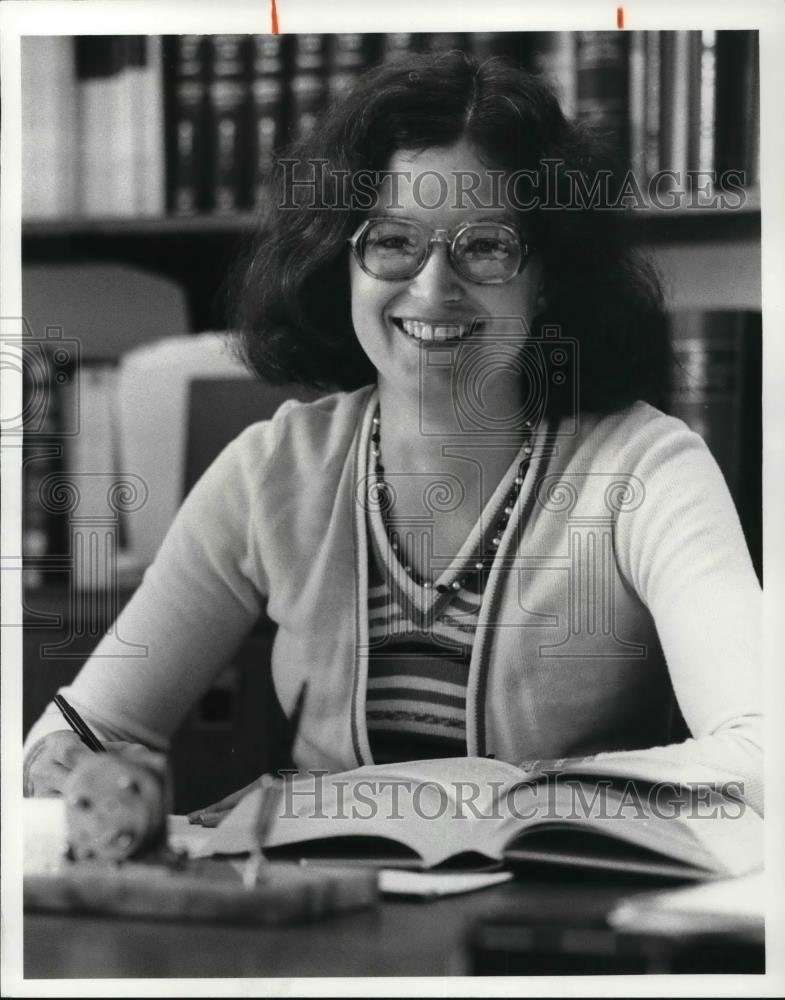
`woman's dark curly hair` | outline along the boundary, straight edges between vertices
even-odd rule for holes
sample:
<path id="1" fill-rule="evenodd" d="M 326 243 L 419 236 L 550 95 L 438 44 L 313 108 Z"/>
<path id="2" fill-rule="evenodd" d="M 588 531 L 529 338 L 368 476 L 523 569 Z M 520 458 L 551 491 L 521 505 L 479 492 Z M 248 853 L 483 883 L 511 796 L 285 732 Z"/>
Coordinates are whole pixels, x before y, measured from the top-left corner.
<path id="1" fill-rule="evenodd" d="M 558 184 L 572 172 L 580 173 L 590 190 L 593 178 L 612 165 L 589 132 L 566 121 L 555 96 L 543 81 L 504 57 L 479 62 L 458 51 L 443 54 L 416 56 L 369 71 L 323 121 L 304 146 L 291 153 L 302 162 L 325 161 L 315 193 L 326 205 L 335 204 L 337 178 L 386 169 L 394 152 L 448 146 L 465 137 L 489 167 L 507 171 L 543 171 L 543 161 L 562 161 Z M 543 260 L 547 308 L 534 322 L 534 336 L 546 325 L 560 327 L 562 336 L 578 341 L 580 409 L 608 412 L 641 399 L 663 408 L 668 404 L 672 359 L 660 288 L 654 269 L 629 246 L 629 225 L 622 212 L 594 207 L 552 209 L 541 203 L 525 213 L 528 231 Z M 314 188 L 295 208 L 285 180 L 292 174 L 278 170 L 273 203 L 240 270 L 235 326 L 242 334 L 242 354 L 251 368 L 267 381 L 293 381 L 325 388 L 352 389 L 375 381 L 376 372 L 362 350 L 352 329 L 347 241 L 364 216 L 362 210 L 313 208 Z M 571 190 L 557 190 L 557 205 L 570 205 Z M 549 409 L 560 408 L 555 396 Z"/>

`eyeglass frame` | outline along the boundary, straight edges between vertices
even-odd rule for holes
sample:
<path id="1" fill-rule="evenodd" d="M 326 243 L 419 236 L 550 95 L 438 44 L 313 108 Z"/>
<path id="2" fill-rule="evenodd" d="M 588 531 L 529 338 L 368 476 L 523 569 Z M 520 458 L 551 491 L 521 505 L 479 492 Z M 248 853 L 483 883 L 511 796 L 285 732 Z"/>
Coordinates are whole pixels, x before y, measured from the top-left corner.
<path id="1" fill-rule="evenodd" d="M 366 267 L 358 247 L 359 242 L 367 229 L 374 223 L 383 222 L 405 222 L 421 230 L 428 230 L 424 224 L 412 219 L 388 216 L 379 216 L 364 220 L 354 234 L 347 240 L 358 264 L 364 273 L 377 280 L 394 282 L 410 280 L 418 275 L 424 269 L 431 257 L 434 243 L 444 243 L 447 247 L 449 263 L 454 272 L 463 279 L 479 285 L 496 285 L 505 284 L 520 274 L 526 267 L 530 256 L 536 249 L 532 244 L 521 240 L 520 232 L 513 226 L 504 222 L 472 221 L 463 223 L 454 230 L 442 229 L 431 229 L 423 260 L 412 273 L 400 278 L 385 278 L 375 274 Z M 521 259 L 515 272 L 508 277 L 486 281 L 479 281 L 464 274 L 456 267 L 454 257 L 454 246 L 458 239 L 470 228 L 485 225 L 497 226 L 515 237 L 521 248 Z M 451 231 L 454 235 L 450 239 Z"/>

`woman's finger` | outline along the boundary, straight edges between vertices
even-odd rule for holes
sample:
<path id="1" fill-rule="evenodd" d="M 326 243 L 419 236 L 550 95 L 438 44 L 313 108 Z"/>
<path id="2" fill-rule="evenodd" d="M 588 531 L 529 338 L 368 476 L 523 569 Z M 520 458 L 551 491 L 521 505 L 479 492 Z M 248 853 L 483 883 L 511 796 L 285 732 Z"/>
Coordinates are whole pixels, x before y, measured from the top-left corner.
<path id="1" fill-rule="evenodd" d="M 210 828 L 218 826 L 221 821 L 228 815 L 229 810 L 224 810 L 226 811 L 204 812 L 202 820 L 202 826 Z"/>
<path id="2" fill-rule="evenodd" d="M 204 817 L 215 815 L 223 815 L 231 811 L 234 806 L 233 803 L 226 804 L 223 799 L 221 802 L 210 804 L 199 810 L 195 810 L 188 814 L 189 821 L 195 823 L 201 823 L 205 826 Z"/>
<path id="3" fill-rule="evenodd" d="M 92 751 L 87 748 L 80 740 L 73 742 L 61 743 L 56 748 L 56 755 L 53 762 L 59 764 L 68 770 L 72 770 L 80 760 L 92 755 Z"/>
<path id="4" fill-rule="evenodd" d="M 200 825 L 204 827 L 216 827 L 221 821 L 232 810 L 215 810 L 213 806 L 206 809 L 194 812 L 188 815 L 188 820 L 191 825 Z"/>
<path id="5" fill-rule="evenodd" d="M 200 817 L 215 813 L 219 813 L 223 814 L 229 811 L 254 788 L 259 784 L 257 780 L 238 790 L 218 801 L 188 814 L 189 821 L 193 823 L 201 823 L 205 825 Z"/>

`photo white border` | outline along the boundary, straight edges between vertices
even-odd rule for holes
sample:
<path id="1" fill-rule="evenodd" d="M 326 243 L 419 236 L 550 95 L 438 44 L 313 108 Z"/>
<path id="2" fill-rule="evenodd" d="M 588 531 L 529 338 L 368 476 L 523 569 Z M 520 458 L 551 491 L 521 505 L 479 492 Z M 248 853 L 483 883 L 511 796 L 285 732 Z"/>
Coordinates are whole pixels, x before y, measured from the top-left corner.
<path id="1" fill-rule="evenodd" d="M 281 33 L 359 31 L 596 30 L 616 30 L 616 6 L 624 6 L 624 30 L 760 29 L 761 81 L 762 296 L 764 347 L 764 631 L 766 651 L 766 704 L 772 708 L 766 742 L 767 817 L 767 974 L 763 976 L 653 976 L 408 979 L 339 979 L 23 980 L 21 950 L 21 823 L 21 755 L 22 629 L 2 628 L 2 860 L 2 992 L 8 996 L 98 996 L 429 995 L 444 996 L 495 995 L 584 996 L 780 996 L 785 986 L 785 838 L 782 767 L 785 760 L 785 585 L 785 518 L 781 515 L 785 477 L 785 283 L 781 277 L 785 251 L 785 131 L 782 120 L 782 96 L 785 92 L 785 5 L 777 0 L 749 0 L 735 5 L 696 0 L 637 0 L 622 4 L 592 0 L 486 0 L 475 8 L 457 7 L 454 0 L 398 0 L 385 6 L 359 0 L 276 0 Z M 23 34 L 92 34 L 263 33 L 270 30 L 270 1 L 194 0 L 8 0 L 0 4 L 0 60 L 3 96 L 0 204 L 0 317 L 21 317 L 21 204 L 19 36 Z M 21 448 L 2 444 L 2 553 L 20 552 Z M 21 620 L 20 574 L 3 573 L 2 622 Z M 0 398 L 1 415 L 21 413 L 21 377 L 3 370 Z"/>

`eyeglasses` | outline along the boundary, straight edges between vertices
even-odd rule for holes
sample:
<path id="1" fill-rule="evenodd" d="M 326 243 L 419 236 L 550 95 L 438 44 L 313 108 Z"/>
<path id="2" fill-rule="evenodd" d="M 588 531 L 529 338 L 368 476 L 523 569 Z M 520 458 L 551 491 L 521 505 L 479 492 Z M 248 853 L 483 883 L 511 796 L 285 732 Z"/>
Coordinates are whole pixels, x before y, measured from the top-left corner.
<path id="1" fill-rule="evenodd" d="M 417 221 L 397 218 L 381 217 L 365 220 L 349 241 L 358 263 L 365 273 L 380 280 L 397 281 L 413 278 L 425 267 L 435 243 L 446 243 L 451 265 L 460 276 L 472 282 L 482 284 L 500 284 L 509 281 L 523 270 L 534 247 L 522 242 L 515 228 L 504 223 L 482 222 L 466 223 L 451 231 L 440 229 L 432 230 Z"/>

